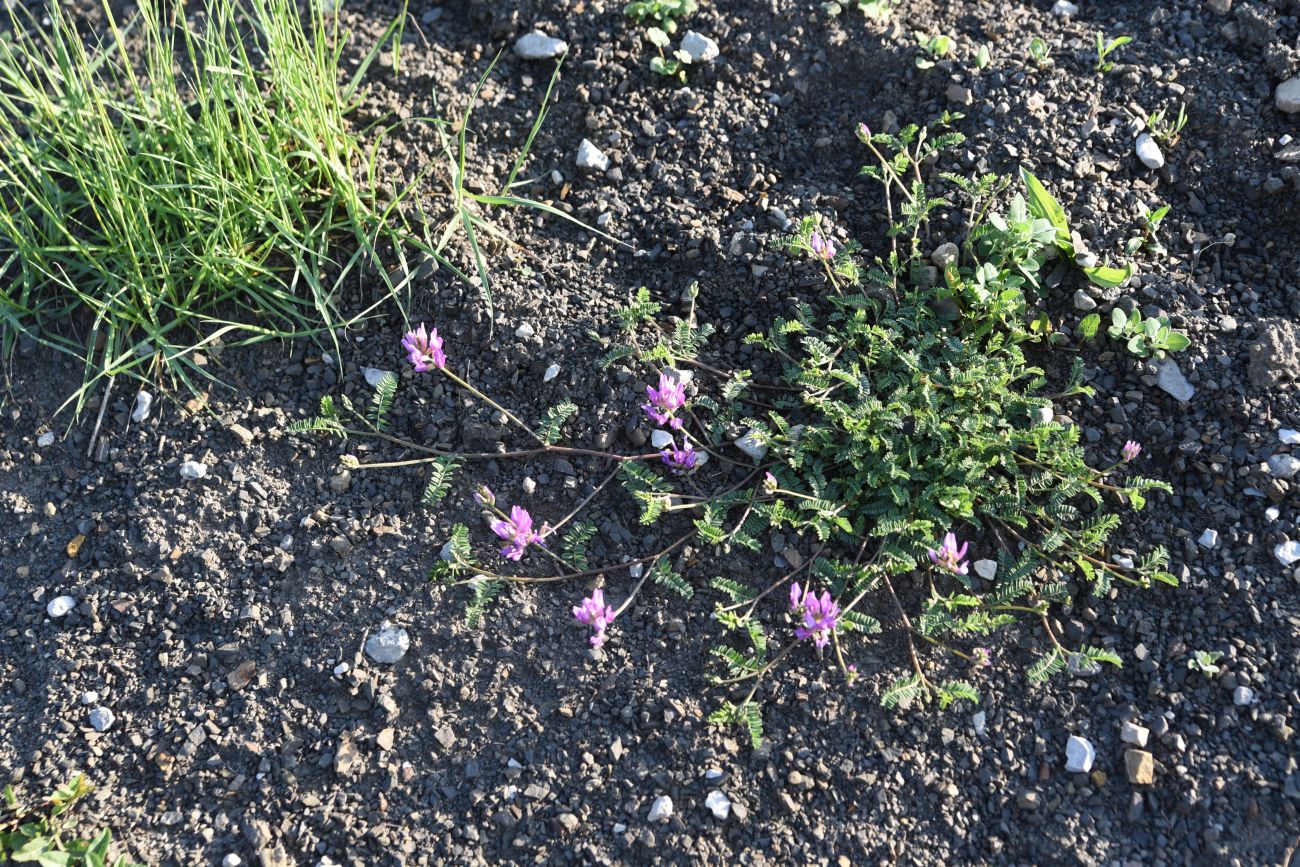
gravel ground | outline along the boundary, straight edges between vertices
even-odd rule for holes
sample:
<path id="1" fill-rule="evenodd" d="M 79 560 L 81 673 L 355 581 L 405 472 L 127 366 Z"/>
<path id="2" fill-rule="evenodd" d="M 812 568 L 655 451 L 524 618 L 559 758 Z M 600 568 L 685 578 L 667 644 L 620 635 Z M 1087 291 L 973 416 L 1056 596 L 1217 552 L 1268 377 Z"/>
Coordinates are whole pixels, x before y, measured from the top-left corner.
<path id="1" fill-rule="evenodd" d="M 784 670 L 765 692 L 766 747 L 701 722 L 723 696 L 707 683 L 711 594 L 687 602 L 648 588 L 603 651 L 590 652 L 569 611 L 583 588 L 540 585 L 509 591 L 477 630 L 463 624 L 464 590 L 432 585 L 424 577 L 454 522 L 481 527 L 468 484 L 481 481 L 554 521 L 604 477 L 599 462 L 479 462 L 437 513 L 420 506 L 421 472 L 342 473 L 338 454 L 393 461 L 407 455 L 385 444 L 323 442 L 283 433 L 327 392 L 369 401 L 363 368 L 399 369 L 400 320 L 376 318 L 345 334 L 341 361 L 306 343 L 212 354 L 211 410 L 160 397 L 143 423 L 131 420 L 135 394 L 113 393 L 93 446 L 93 420 L 50 415 L 77 382 L 78 370 L 28 345 L 13 358 L 0 419 L 0 781 L 39 791 L 81 769 L 98 785 L 88 817 L 118 829 L 125 851 L 147 864 L 354 865 L 517 863 L 1287 864 L 1297 843 L 1300 784 L 1294 726 L 1300 705 L 1300 571 L 1279 564 L 1274 547 L 1300 539 L 1296 475 L 1281 430 L 1300 428 L 1300 149 L 1300 113 L 1284 113 L 1285 81 L 1300 73 L 1300 4 L 1290 0 L 1089 3 L 1065 17 L 1047 3 L 905 1 L 890 26 L 821 14 L 819 3 L 708 2 L 688 25 L 718 42 L 722 55 L 678 86 L 647 71 L 649 55 L 615 3 L 471 3 L 414 7 L 398 73 L 385 54 L 358 122 L 457 108 L 494 54 L 506 48 L 471 122 L 473 184 L 499 185 L 542 97 L 553 64 L 516 58 L 508 48 L 535 25 L 571 45 L 553 107 L 524 175 L 542 178 L 527 191 L 622 239 L 622 247 L 531 212 L 494 215 L 514 242 L 493 249 L 497 319 L 443 268 L 412 282 L 413 318 L 439 325 L 460 371 L 527 418 L 568 397 L 582 408 L 572 441 L 633 449 L 647 433 L 630 425 L 646 371 L 594 366 L 614 308 L 641 284 L 677 313 L 685 287 L 700 282 L 699 316 L 718 327 L 708 358 L 723 367 L 751 363 L 739 341 L 809 291 L 809 273 L 769 249 L 788 217 L 818 212 L 872 250 L 882 249 L 883 209 L 877 190 L 855 176 L 866 156 L 851 135 L 859 120 L 881 130 L 958 109 L 968 141 L 950 169 L 970 174 L 1029 166 L 1058 194 L 1088 244 L 1119 259 L 1145 205 L 1169 204 L 1162 257 L 1140 252 L 1133 283 L 1107 292 L 1069 280 L 1052 288 L 1055 321 L 1072 327 L 1089 305 L 1167 313 L 1194 341 L 1165 371 L 1097 341 L 1082 348 L 1096 398 L 1061 407 L 1103 463 L 1130 437 L 1145 444 L 1141 471 L 1175 485 L 1124 528 L 1134 546 L 1168 545 L 1182 587 L 1081 598 L 1054 616 L 1067 638 L 1119 649 L 1125 668 L 1027 688 L 1022 671 L 1043 640 L 1035 630 L 1012 631 L 998 648 L 980 707 L 943 712 L 883 711 L 878 691 L 905 663 L 905 650 L 889 634 L 856 657 L 864 682 L 848 691 L 807 662 Z M 482 451 L 511 436 L 435 379 L 403 372 L 393 431 L 411 439 Z M 662 547 L 613 487 L 596 501 L 598 563 Z M 1157 171 L 1134 154 L 1134 118 L 1183 101 L 1190 123 Z M 412 178 L 438 158 L 430 129 L 408 124 L 390 136 L 381 170 L 391 179 Z M 955 35 L 959 59 L 915 70 L 912 31 Z M 396 664 L 377 664 L 361 649 L 388 621 L 408 631 L 410 648 Z M 773 553 L 723 562 L 699 550 L 689 575 L 771 573 Z M 379 4 L 342 13 L 357 32 L 353 63 L 397 9 Z M 1093 72 L 1093 35 L 1134 35 L 1106 76 Z M 1125 723 L 1146 729 L 1150 768 L 1126 768 Z M 1082 736 L 1097 752 L 1090 772 L 1067 771 L 1067 740 Z M 583 137 L 610 157 L 604 172 L 574 164 Z M 960 214 L 941 212 L 932 228 L 934 245 L 957 237 Z M 1050 46 L 1055 64 L 1038 70 L 1023 48 L 1036 35 Z M 1187 669 L 1200 650 L 1223 653 L 1215 677 Z M 705 805 L 714 790 L 731 803 L 725 819 Z M 983 42 L 993 61 L 979 72 L 970 61 Z M 106 732 L 91 726 L 98 708 L 113 712 Z M 48 606 L 64 595 L 73 610 L 52 618 Z M 181 475 L 187 460 L 207 468 L 196 481 Z"/>

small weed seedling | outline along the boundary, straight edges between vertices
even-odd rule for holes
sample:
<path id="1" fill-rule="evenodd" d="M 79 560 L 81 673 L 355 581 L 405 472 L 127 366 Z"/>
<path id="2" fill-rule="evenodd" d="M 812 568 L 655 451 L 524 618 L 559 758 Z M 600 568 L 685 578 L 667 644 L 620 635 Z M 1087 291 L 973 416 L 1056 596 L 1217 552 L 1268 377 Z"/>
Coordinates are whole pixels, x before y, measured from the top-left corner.
<path id="1" fill-rule="evenodd" d="M 1132 41 L 1132 37 L 1125 35 L 1106 41 L 1104 35 L 1099 32 L 1096 36 L 1096 51 L 1097 55 L 1095 67 L 1095 71 L 1103 73 L 1110 72 L 1114 67 L 1114 63 L 1107 58 L 1114 50 Z"/>
<path id="2" fill-rule="evenodd" d="M 1067 261 L 1078 261 L 1072 236 L 1064 209 L 1039 180 L 1030 172 L 1022 167 L 1019 174 L 1027 189 L 1029 208 L 1035 217 L 1047 219 L 1056 229 L 1056 247 Z M 1133 276 L 1134 270 L 1130 263 L 1123 268 L 1117 268 L 1107 265 L 1080 266 L 1082 271 L 1090 281 L 1103 288 L 1114 288 Z"/>
<path id="3" fill-rule="evenodd" d="M 1039 70 L 1045 69 L 1053 64 L 1050 48 L 1044 40 L 1038 37 L 1034 37 L 1028 44 L 1026 48 L 1026 54 L 1032 60 Z"/>
<path id="4" fill-rule="evenodd" d="M 1222 668 L 1217 663 L 1224 656 L 1223 652 L 1198 650 L 1187 661 L 1187 669 L 1200 672 L 1207 678 L 1211 678 L 1221 672 Z"/>
<path id="5" fill-rule="evenodd" d="M 1167 352 L 1177 352 L 1187 349 L 1191 342 L 1185 335 L 1171 328 L 1168 316 L 1145 318 L 1136 308 L 1127 315 L 1118 307 L 1112 311 L 1112 324 L 1106 331 L 1114 339 L 1124 341 L 1129 352 L 1138 357 L 1154 354 L 1158 358 L 1163 358 Z"/>
<path id="6" fill-rule="evenodd" d="M 823 11 L 832 17 L 841 14 L 846 8 L 855 8 L 868 19 L 880 22 L 886 21 L 891 15 L 894 7 L 900 4 L 903 0 L 831 0 L 823 4 Z"/>
<path id="7" fill-rule="evenodd" d="M 918 69 L 925 70 L 933 68 L 937 62 L 949 56 L 953 48 L 953 41 L 951 37 L 942 34 L 931 37 L 918 32 L 913 35 L 922 53 L 914 59 L 915 65 Z"/>
<path id="8" fill-rule="evenodd" d="M 66 814 L 75 803 L 93 790 L 82 775 L 77 775 L 66 784 L 58 787 L 45 803 L 34 809 L 26 809 L 20 803 L 12 787 L 6 787 L 2 792 L 3 802 L 0 806 L 0 857 L 15 863 L 29 862 L 45 867 L 141 867 L 127 862 L 124 857 L 112 858 L 110 853 L 112 838 L 111 830 L 105 828 L 90 838 L 68 836 L 65 826 L 68 822 Z"/>
<path id="9" fill-rule="evenodd" d="M 1177 117 L 1171 120 L 1166 117 L 1165 109 L 1158 110 L 1148 115 L 1146 123 L 1152 137 L 1167 148 L 1172 148 L 1178 143 L 1181 133 L 1187 122 L 1186 105 L 1179 102 Z"/>
<path id="10" fill-rule="evenodd" d="M 624 14 L 640 25 L 645 26 L 644 38 L 656 48 L 658 56 L 651 59 L 650 68 L 656 74 L 678 78 L 685 82 L 686 67 L 691 61 L 690 56 L 681 50 L 673 50 L 670 44 L 679 27 L 679 23 L 697 10 L 697 0 L 639 0 L 628 4 L 624 8 Z"/>
<path id="11" fill-rule="evenodd" d="M 978 69 L 983 70 L 987 68 L 991 62 L 991 53 L 987 44 L 980 44 L 977 50 L 975 58 L 975 65 Z"/>
<path id="12" fill-rule="evenodd" d="M 1170 210 L 1170 206 L 1166 205 L 1151 211 L 1144 205 L 1139 205 L 1142 221 L 1141 234 L 1131 238 L 1126 242 L 1125 249 L 1131 255 L 1144 248 L 1154 255 L 1164 257 L 1168 252 L 1162 243 L 1157 238 L 1158 229 Z"/>

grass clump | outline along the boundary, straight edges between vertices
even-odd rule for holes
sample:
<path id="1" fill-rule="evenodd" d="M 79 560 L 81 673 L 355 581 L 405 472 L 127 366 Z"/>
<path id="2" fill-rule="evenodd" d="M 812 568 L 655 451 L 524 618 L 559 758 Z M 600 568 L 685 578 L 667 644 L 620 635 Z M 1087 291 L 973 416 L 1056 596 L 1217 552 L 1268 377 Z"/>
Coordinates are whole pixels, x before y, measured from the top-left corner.
<path id="1" fill-rule="evenodd" d="M 231 343 L 322 331 L 340 323 L 341 314 L 327 273 L 331 243 L 346 236 L 359 251 L 372 251 L 379 223 L 370 198 L 355 178 L 361 151 L 345 120 L 359 80 L 375 51 L 347 86 L 337 80 L 344 35 L 314 2 L 306 20 L 288 0 L 209 0 L 196 10 L 178 6 L 168 22 L 156 4 L 142 4 L 130 25 L 120 25 L 106 5 L 103 44 L 88 49 L 61 6 L 50 6 L 48 28 L 11 11 L 12 32 L 0 37 L 0 138 L 7 146 L 0 168 L 0 326 L 6 356 L 21 332 L 84 359 L 86 378 L 74 397 L 79 409 L 99 378 L 124 374 L 144 380 L 165 370 L 192 389 L 204 371 L 194 352 L 202 344 L 225 340 Z M 340 269 L 347 274 L 361 252 Z"/>

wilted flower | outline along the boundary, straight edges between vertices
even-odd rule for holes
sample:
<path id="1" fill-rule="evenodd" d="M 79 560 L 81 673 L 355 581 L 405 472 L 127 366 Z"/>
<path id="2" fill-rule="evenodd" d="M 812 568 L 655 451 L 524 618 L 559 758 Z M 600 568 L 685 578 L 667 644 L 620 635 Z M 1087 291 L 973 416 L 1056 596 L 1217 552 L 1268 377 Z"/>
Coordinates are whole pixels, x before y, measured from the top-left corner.
<path id="1" fill-rule="evenodd" d="M 674 430 L 682 429 L 682 419 L 674 417 L 675 411 L 683 407 L 686 401 L 684 385 L 665 373 L 660 373 L 658 390 L 652 386 L 645 387 L 650 402 L 641 406 L 651 420 L 660 425 L 666 424 Z"/>
<path id="2" fill-rule="evenodd" d="M 1135 459 L 1141 453 L 1142 446 L 1136 442 L 1130 440 L 1125 443 L 1122 449 L 1122 458 L 1124 462 L 1129 462 Z"/>
<path id="3" fill-rule="evenodd" d="M 816 647 L 823 648 L 829 643 L 831 634 L 837 626 L 840 612 L 838 604 L 833 601 L 828 591 L 823 591 L 820 598 L 813 594 L 811 588 L 801 589 L 798 582 L 793 582 L 790 595 L 791 611 L 802 616 L 802 625 L 796 628 L 795 633 L 797 639 L 802 640 L 812 638 Z"/>
<path id="4" fill-rule="evenodd" d="M 427 330 L 423 323 L 417 328 L 407 333 L 402 340 L 402 346 L 406 350 L 408 359 L 417 372 L 426 372 L 434 368 L 443 369 L 447 360 L 443 348 L 443 340 L 438 334 L 437 329 Z"/>
<path id="5" fill-rule="evenodd" d="M 992 662 L 991 653 L 988 647 L 975 647 L 972 652 L 972 664 L 977 667 L 986 667 L 991 666 Z"/>
<path id="6" fill-rule="evenodd" d="M 954 533 L 948 532 L 944 537 L 941 546 L 937 549 L 929 549 L 928 555 L 932 563 L 939 567 L 956 574 L 964 575 L 968 574 L 969 564 L 963 561 L 967 553 L 969 543 L 964 543 L 959 547 Z"/>
<path id="7" fill-rule="evenodd" d="M 589 640 L 593 647 L 601 647 L 606 639 L 606 628 L 615 616 L 615 610 L 605 604 L 602 590 L 598 588 L 593 591 L 591 596 L 584 599 L 580 606 L 576 606 L 572 609 L 575 617 L 579 622 L 592 628 L 594 633 Z"/>
<path id="8" fill-rule="evenodd" d="M 770 472 L 766 472 L 764 478 L 763 487 L 766 494 L 775 494 L 779 487 L 779 483 L 775 476 Z"/>
<path id="9" fill-rule="evenodd" d="M 683 440 L 683 448 L 677 449 L 675 441 L 661 451 L 662 461 L 667 466 L 677 475 L 692 470 L 696 467 L 698 456 L 689 441 Z"/>
<path id="10" fill-rule="evenodd" d="M 521 559 L 526 548 L 530 544 L 543 542 L 543 534 L 534 532 L 532 518 L 527 510 L 515 504 L 511 509 L 510 520 L 498 520 L 492 523 L 491 528 L 493 532 L 508 543 L 500 552 L 506 559 L 517 561 Z"/>
<path id="11" fill-rule="evenodd" d="M 814 257 L 827 261 L 834 259 L 837 252 L 837 248 L 834 241 L 828 237 L 823 237 L 819 231 L 814 230 L 809 239 L 809 245 L 811 252 Z"/>
<path id="12" fill-rule="evenodd" d="M 496 499 L 494 494 L 489 487 L 485 485 L 481 485 L 473 494 L 473 498 L 477 504 L 489 507 L 495 505 Z"/>

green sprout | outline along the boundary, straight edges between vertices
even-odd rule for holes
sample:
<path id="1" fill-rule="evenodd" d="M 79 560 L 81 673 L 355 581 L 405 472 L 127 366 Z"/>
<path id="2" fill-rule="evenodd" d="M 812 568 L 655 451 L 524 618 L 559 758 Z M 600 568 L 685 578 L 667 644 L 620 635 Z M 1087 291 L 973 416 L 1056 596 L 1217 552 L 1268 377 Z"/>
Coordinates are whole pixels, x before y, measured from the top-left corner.
<path id="1" fill-rule="evenodd" d="M 913 35 L 922 53 L 915 60 L 915 65 L 918 69 L 925 70 L 933 68 L 936 62 L 946 57 L 951 53 L 953 46 L 953 41 L 951 37 L 942 34 L 932 37 L 928 37 L 924 34 L 918 32 Z"/>
<path id="2" fill-rule="evenodd" d="M 1178 143 L 1181 132 L 1187 123 L 1186 104 L 1179 103 L 1177 117 L 1171 120 L 1167 119 L 1165 110 L 1161 109 L 1149 114 L 1146 120 L 1146 124 L 1153 138 L 1168 148 L 1172 148 Z"/>
<path id="3" fill-rule="evenodd" d="M 1187 669 L 1197 671 L 1210 678 L 1222 671 L 1222 667 L 1216 663 L 1224 656 L 1223 652 L 1198 650 L 1193 652 L 1193 656 L 1187 660 Z"/>
<path id="4" fill-rule="evenodd" d="M 1132 37 L 1125 35 L 1117 37 L 1107 42 L 1100 31 L 1096 36 L 1096 48 L 1097 56 L 1095 71 L 1105 73 L 1111 71 L 1115 64 L 1107 59 L 1114 50 L 1133 41 Z"/>

